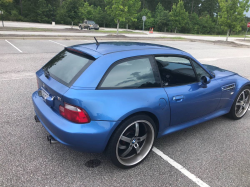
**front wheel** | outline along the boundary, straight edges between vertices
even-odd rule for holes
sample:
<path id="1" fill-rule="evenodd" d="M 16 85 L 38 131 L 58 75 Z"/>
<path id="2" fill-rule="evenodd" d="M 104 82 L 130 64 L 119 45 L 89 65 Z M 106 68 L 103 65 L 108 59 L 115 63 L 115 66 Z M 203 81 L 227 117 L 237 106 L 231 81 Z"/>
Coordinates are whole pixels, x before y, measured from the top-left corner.
<path id="1" fill-rule="evenodd" d="M 237 96 L 228 115 L 231 118 L 236 120 L 240 119 L 246 114 L 250 104 L 250 87 L 248 86 L 247 86 L 242 89 L 241 90 Z"/>
<path id="2" fill-rule="evenodd" d="M 82 27 L 82 26 L 79 26 L 80 30 L 84 29 Z"/>
<path id="3" fill-rule="evenodd" d="M 149 117 L 145 115 L 138 115 L 130 118 L 123 122 L 114 133 L 112 136 L 108 146 L 107 153 L 114 165 L 118 167 L 126 169 L 136 166 L 144 160 L 151 150 L 154 142 L 155 136 L 155 124 L 153 120 Z"/>

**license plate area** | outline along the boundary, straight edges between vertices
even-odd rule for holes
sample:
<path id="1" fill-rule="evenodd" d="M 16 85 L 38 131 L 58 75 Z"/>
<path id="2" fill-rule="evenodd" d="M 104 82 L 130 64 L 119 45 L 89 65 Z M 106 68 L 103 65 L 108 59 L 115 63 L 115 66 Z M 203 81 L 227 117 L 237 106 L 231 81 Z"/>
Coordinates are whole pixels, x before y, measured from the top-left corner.
<path id="1" fill-rule="evenodd" d="M 45 99 L 49 97 L 49 93 L 41 87 L 41 90 L 38 91 L 38 95 L 44 99 L 45 100 L 47 100 Z"/>

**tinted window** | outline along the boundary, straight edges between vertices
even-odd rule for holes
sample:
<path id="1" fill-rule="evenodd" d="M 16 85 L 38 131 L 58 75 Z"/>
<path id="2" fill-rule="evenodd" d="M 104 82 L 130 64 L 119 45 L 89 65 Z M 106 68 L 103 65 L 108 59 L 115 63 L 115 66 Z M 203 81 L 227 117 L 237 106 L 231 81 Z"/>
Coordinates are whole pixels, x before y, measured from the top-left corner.
<path id="1" fill-rule="evenodd" d="M 143 58 L 125 61 L 119 63 L 113 67 L 106 77 L 101 86 L 101 88 L 140 88 L 155 87 L 160 86 L 160 83 L 157 83 L 151 65 L 150 60 L 147 56 Z"/>
<path id="2" fill-rule="evenodd" d="M 195 62 L 193 61 L 192 60 L 193 64 L 193 65 L 196 71 L 198 80 L 200 81 L 202 76 L 206 76 L 210 78 L 211 78 L 209 74 L 199 65 Z"/>
<path id="3" fill-rule="evenodd" d="M 93 25 L 96 23 L 93 21 L 88 21 L 88 24 Z"/>
<path id="4" fill-rule="evenodd" d="M 155 57 L 155 59 L 158 65 L 162 81 L 164 86 L 174 86 L 178 85 L 189 84 L 197 81 L 195 74 L 195 73 L 189 60 L 185 58 L 179 57 L 171 57 L 166 56 L 164 57 Z"/>
<path id="5" fill-rule="evenodd" d="M 65 50 L 63 50 L 45 65 L 44 68 L 45 69 L 49 72 L 50 76 L 54 78 L 60 82 L 68 86 L 84 71 L 93 60 L 83 56 L 79 56 L 75 54 L 69 52 Z"/>

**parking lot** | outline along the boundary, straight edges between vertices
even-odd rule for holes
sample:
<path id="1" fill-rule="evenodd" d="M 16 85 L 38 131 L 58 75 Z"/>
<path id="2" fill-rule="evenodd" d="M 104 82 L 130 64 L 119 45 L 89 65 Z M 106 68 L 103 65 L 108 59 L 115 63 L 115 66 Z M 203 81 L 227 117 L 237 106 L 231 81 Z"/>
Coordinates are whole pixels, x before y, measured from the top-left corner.
<path id="1" fill-rule="evenodd" d="M 75 151 L 59 143 L 50 145 L 46 138 L 48 134 L 41 124 L 35 122 L 31 95 L 37 88 L 35 72 L 66 46 L 95 41 L 65 40 L 0 40 L 0 128 L 0 186 L 175 186 L 223 186 L 250 186 L 250 110 L 240 121 L 234 121 L 223 116 L 190 128 L 172 134 L 156 140 L 154 149 L 143 163 L 136 167 L 128 170 L 123 170 L 115 167 L 104 154 L 84 153 Z M 190 53 L 202 63 L 213 65 L 233 71 L 250 79 L 250 49 L 207 43 L 183 41 L 145 41 L 175 47 Z M 85 166 L 86 161 L 97 159 L 101 161 L 100 166 L 93 168 Z"/>

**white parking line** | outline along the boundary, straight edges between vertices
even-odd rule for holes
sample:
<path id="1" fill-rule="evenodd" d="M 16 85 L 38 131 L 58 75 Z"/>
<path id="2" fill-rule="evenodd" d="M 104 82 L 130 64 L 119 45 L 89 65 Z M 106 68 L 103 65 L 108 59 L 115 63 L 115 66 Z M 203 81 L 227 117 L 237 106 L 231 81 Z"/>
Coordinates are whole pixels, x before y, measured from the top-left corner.
<path id="1" fill-rule="evenodd" d="M 194 182 L 201 187 L 209 187 L 209 185 L 208 185 L 202 181 L 197 177 L 191 173 L 186 169 L 182 166 L 166 155 L 161 151 L 155 147 L 153 147 L 152 151 L 153 151 L 158 155 L 164 159 L 166 161 L 185 175 Z"/>
<path id="2" fill-rule="evenodd" d="M 67 47 L 67 46 L 54 41 L 50 40 L 49 41 L 57 44 L 62 46 Z"/>
<path id="3" fill-rule="evenodd" d="M 15 48 L 20 52 L 22 53 L 22 51 L 15 46 L 7 40 L 4 40 Z"/>

